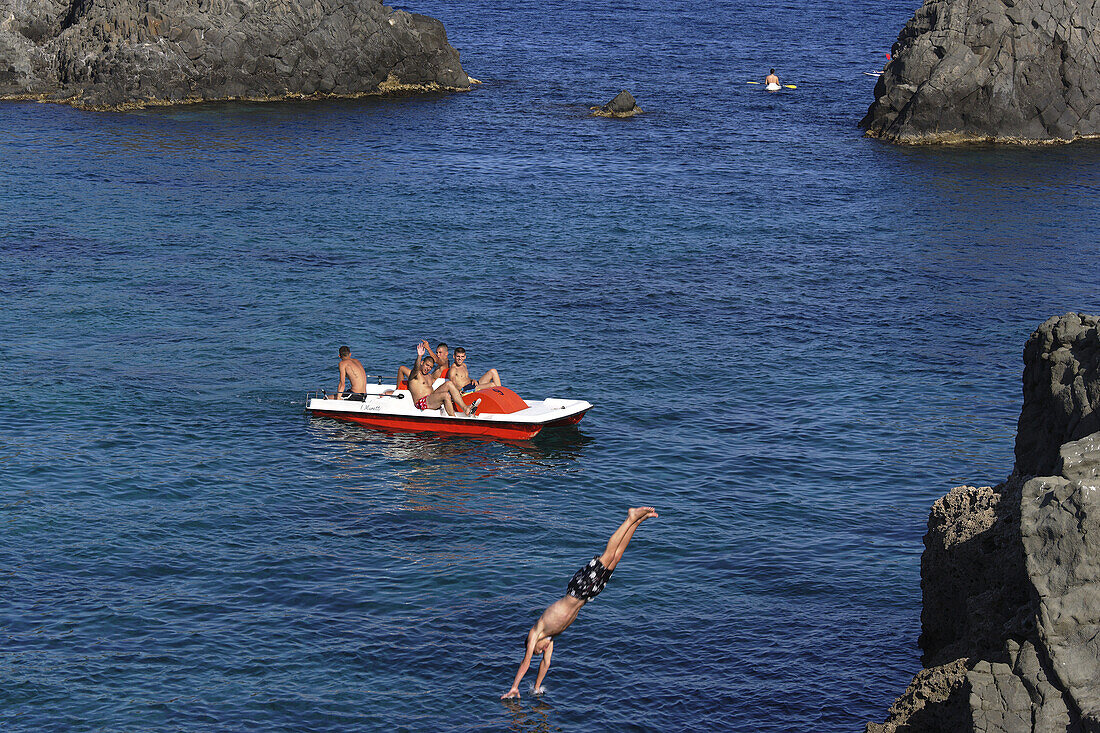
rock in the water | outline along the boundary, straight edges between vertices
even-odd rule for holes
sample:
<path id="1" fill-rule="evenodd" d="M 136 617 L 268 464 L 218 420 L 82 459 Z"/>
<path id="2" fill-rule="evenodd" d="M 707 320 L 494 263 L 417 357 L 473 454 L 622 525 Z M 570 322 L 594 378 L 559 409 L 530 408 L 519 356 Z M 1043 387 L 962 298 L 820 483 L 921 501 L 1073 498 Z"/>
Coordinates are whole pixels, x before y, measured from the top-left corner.
<path id="1" fill-rule="evenodd" d="M 875 86 L 875 98 L 861 124 L 871 136 L 902 143 L 929 143 L 977 141 L 1012 142 L 1053 142 L 1100 135 L 1100 47 L 1095 40 L 1100 26 L 1100 3 L 1095 0 L 927 0 L 903 29 L 892 49 L 893 58 Z"/>
<path id="2" fill-rule="evenodd" d="M 622 90 L 611 100 L 605 105 L 598 107 L 592 107 L 593 114 L 597 116 L 614 117 L 630 117 L 643 111 L 637 104 L 635 99 L 627 90 Z"/>
<path id="3" fill-rule="evenodd" d="M 1100 430 L 1100 318 L 1081 314 L 1068 314 L 1048 319 L 1033 333 L 1024 350 L 1025 369 L 1023 382 L 1024 402 L 1018 424 L 1016 444 L 1016 473 L 1023 475 L 1049 475 L 1055 472 L 1059 463 L 1059 448 L 1064 444 Z"/>
<path id="4" fill-rule="evenodd" d="M 0 97 L 62 101 L 89 109 L 123 109 L 150 105 L 230 99 L 271 99 L 319 96 L 355 96 L 407 90 L 468 89 L 470 82 L 439 20 L 383 6 L 379 0 L 348 0 L 334 4 L 325 0 L 0 0 Z"/>
<path id="5" fill-rule="evenodd" d="M 893 706 L 885 723 L 867 725 L 870 732 L 975 731 L 994 733 L 1100 732 L 1100 433 L 1097 429 L 1075 441 L 1065 438 L 1089 429 L 1094 411 L 1100 350 L 1097 346 L 1097 318 L 1072 314 L 1048 320 L 1035 332 L 1025 348 L 1025 404 L 1020 418 L 1016 473 L 996 488 L 959 487 L 935 503 L 930 516 L 921 565 L 923 599 L 921 646 L 926 667 Z"/>

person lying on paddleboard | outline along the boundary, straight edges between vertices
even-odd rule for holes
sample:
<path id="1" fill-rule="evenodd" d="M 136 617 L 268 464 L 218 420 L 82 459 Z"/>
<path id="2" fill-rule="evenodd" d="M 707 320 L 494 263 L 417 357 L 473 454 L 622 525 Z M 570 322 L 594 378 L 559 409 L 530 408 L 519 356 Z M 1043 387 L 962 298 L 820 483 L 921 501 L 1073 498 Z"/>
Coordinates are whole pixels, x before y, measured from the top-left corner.
<path id="1" fill-rule="evenodd" d="M 435 376 L 436 365 L 432 355 L 426 355 L 425 344 L 418 344 L 418 373 L 409 376 L 408 384 L 415 406 L 420 410 L 437 410 L 440 406 L 444 406 L 448 415 L 455 416 L 455 406 L 466 416 L 471 416 L 478 406 L 481 400 L 475 400 L 468 406 L 464 401 L 457 387 L 450 381 L 445 381 L 433 391 L 432 384 L 439 377 Z"/>
<path id="2" fill-rule="evenodd" d="M 469 375 L 467 366 L 465 362 L 466 352 L 463 347 L 457 347 L 454 352 L 454 361 L 449 370 L 449 378 L 460 390 L 464 394 L 481 389 L 503 386 L 497 371 L 494 367 L 490 369 L 478 380 L 472 380 Z"/>
<path id="3" fill-rule="evenodd" d="M 627 518 L 611 537 L 602 555 L 595 556 L 589 563 L 576 572 L 568 584 L 566 596 L 549 606 L 528 633 L 525 642 L 525 655 L 510 689 L 500 699 L 520 698 L 519 685 L 528 670 L 533 656 L 538 653 L 543 655 L 536 678 L 534 690 L 538 694 L 550 666 L 555 638 L 573 623 L 582 607 L 601 592 L 621 558 L 639 524 L 647 518 L 659 516 L 653 507 L 640 507 L 629 509 Z"/>

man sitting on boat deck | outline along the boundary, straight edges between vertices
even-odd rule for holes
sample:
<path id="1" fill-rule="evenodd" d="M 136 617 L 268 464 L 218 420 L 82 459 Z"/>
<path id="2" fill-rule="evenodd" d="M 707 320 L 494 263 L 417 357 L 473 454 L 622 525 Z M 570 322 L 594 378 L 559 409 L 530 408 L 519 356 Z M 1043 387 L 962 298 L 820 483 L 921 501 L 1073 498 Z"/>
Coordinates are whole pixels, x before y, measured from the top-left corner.
<path id="1" fill-rule="evenodd" d="M 425 344 L 418 344 L 417 373 L 409 377 L 408 388 L 412 395 L 416 407 L 420 410 L 437 410 L 442 404 L 449 416 L 455 416 L 455 405 L 468 417 L 474 413 L 481 401 L 479 398 L 467 407 L 458 388 L 450 381 L 445 381 L 433 391 L 432 384 L 438 377 L 434 376 L 436 365 L 431 354 L 425 355 Z"/>
<path id="2" fill-rule="evenodd" d="M 340 376 L 336 399 L 353 400 L 363 401 L 366 396 L 366 376 L 364 368 L 359 360 L 351 357 L 349 347 L 345 345 L 339 348 L 340 361 L 339 366 L 339 372 Z M 345 393 L 345 381 L 350 381 L 351 391 Z"/>
<path id="3" fill-rule="evenodd" d="M 467 366 L 465 362 L 466 352 L 463 347 L 457 347 L 454 352 L 454 361 L 449 370 L 449 379 L 458 387 L 462 394 L 486 388 L 503 386 L 496 369 L 490 369 L 478 380 L 472 380 L 469 375 Z"/>
<path id="4" fill-rule="evenodd" d="M 434 378 L 449 378 L 448 345 L 441 341 L 435 349 L 435 359 Z M 419 371 L 421 347 L 428 354 L 432 354 L 428 340 L 422 340 L 418 346 L 418 359 L 411 370 L 403 364 L 399 366 L 396 384 L 399 389 L 403 382 L 407 381 L 410 375 Z"/>

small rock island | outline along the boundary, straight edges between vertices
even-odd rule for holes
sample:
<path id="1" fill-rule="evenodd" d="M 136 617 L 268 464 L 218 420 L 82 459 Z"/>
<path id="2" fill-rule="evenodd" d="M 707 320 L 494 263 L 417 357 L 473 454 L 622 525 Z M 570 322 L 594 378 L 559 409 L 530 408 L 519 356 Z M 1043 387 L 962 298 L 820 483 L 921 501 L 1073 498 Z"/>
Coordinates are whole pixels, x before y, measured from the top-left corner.
<path id="1" fill-rule="evenodd" d="M 87 109 L 122 110 L 157 105 L 238 99 L 261 100 L 334 96 L 348 97 L 406 91 L 465 90 L 471 85 L 439 20 L 385 6 L 378 0 L 347 0 L 337 3 L 313 0 L 0 0 L 0 98 L 57 101 Z"/>
<path id="2" fill-rule="evenodd" d="M 1100 319 L 1078 313 L 1048 319 L 1033 333 L 1024 350 L 1023 406 L 1018 425 L 1013 475 L 996 487 L 959 486 L 933 504 L 921 562 L 922 630 L 919 640 L 924 668 L 891 708 L 885 724 L 868 723 L 867 733 L 919 733 L 935 731 L 1005 733 L 1086 733 L 1100 730 L 1100 342 Z"/>
<path id="3" fill-rule="evenodd" d="M 630 117 L 644 112 L 638 105 L 632 94 L 626 90 L 621 90 L 616 96 L 604 105 L 591 107 L 593 116 L 617 118 L 623 118 Z"/>
<path id="4" fill-rule="evenodd" d="M 875 99 L 860 124 L 873 137 L 892 142 L 911 144 L 977 142 L 1012 143 L 1051 143 L 1100 136 L 1100 45 L 1097 41 L 1100 24 L 1100 4 L 1092 0 L 1069 2 L 1062 0 L 927 0 L 903 29 L 892 49 L 893 57 L 874 88 Z"/>

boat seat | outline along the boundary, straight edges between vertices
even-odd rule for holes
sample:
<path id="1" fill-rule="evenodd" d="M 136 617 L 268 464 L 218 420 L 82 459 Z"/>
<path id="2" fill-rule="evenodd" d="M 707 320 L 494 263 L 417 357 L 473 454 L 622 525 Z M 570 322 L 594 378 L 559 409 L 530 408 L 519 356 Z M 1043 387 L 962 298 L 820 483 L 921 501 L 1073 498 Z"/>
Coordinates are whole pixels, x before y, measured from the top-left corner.
<path id="1" fill-rule="evenodd" d="M 527 403 L 510 389 L 502 387 L 494 387 L 486 389 L 479 390 L 463 395 L 463 399 L 468 405 L 476 399 L 481 399 L 481 403 L 475 413 L 506 414 L 517 412 L 528 408 Z"/>

